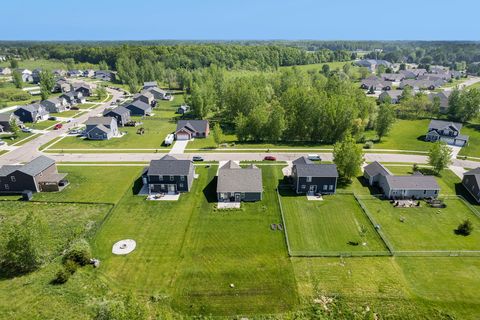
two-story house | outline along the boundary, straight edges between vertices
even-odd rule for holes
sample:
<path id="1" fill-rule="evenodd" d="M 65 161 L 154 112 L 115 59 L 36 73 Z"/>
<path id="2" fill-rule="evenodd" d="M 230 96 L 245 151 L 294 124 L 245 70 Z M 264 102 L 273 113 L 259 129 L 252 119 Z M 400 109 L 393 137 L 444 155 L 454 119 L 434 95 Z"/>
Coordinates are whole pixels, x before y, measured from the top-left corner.
<path id="1" fill-rule="evenodd" d="M 142 178 L 144 184 L 148 186 L 148 190 L 150 194 L 164 193 L 173 194 L 190 191 L 193 183 L 195 172 L 193 162 L 189 160 L 180 160 L 168 155 L 166 155 L 158 160 L 152 160 L 149 166 L 146 170 Z"/>
<path id="2" fill-rule="evenodd" d="M 425 141 L 434 142 L 438 141 L 442 141 L 450 145 L 461 146 L 465 146 L 468 142 L 469 137 L 465 135 L 459 134 L 462 127 L 461 123 L 439 120 L 431 120 L 430 125 L 429 123 L 428 131 L 425 137 Z"/>

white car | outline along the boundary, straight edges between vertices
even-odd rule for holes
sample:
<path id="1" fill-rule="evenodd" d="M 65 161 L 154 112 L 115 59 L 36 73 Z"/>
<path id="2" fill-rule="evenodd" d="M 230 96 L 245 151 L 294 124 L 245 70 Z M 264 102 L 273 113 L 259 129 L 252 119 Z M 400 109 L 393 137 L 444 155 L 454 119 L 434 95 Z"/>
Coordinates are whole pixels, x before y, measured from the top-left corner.
<path id="1" fill-rule="evenodd" d="M 32 131 L 32 129 L 25 127 L 26 128 L 22 128 L 21 131 L 27 133 L 31 133 Z"/>
<path id="2" fill-rule="evenodd" d="M 321 157 L 317 154 L 310 154 L 306 157 L 310 160 L 313 161 L 321 161 Z"/>

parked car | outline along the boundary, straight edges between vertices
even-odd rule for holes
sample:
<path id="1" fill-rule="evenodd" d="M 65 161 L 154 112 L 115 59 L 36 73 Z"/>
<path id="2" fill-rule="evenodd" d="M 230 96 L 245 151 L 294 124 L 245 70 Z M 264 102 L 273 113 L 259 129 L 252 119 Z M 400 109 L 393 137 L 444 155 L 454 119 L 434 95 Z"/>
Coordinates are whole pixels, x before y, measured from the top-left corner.
<path id="1" fill-rule="evenodd" d="M 47 119 L 49 120 L 53 120 L 53 121 L 57 120 L 57 117 L 53 116 L 52 116 Z"/>
<path id="2" fill-rule="evenodd" d="M 313 161 L 321 161 L 321 157 L 317 154 L 310 154 L 306 157 L 310 160 Z"/>
<path id="3" fill-rule="evenodd" d="M 195 161 L 204 161 L 204 158 L 200 156 L 193 156 L 192 160 Z"/>
<path id="4" fill-rule="evenodd" d="M 5 141 L 1 140 L 0 141 L 0 146 L 2 146 L 7 145 Z"/>
<path id="5" fill-rule="evenodd" d="M 54 130 L 58 130 L 62 128 L 64 126 L 60 123 L 58 123 L 54 126 Z"/>
<path id="6" fill-rule="evenodd" d="M 27 127 L 25 127 L 21 129 L 21 131 L 27 133 L 31 133 L 32 131 L 33 130 Z"/>
<path id="7" fill-rule="evenodd" d="M 276 157 L 272 156 L 265 156 L 264 159 L 264 161 L 276 161 Z"/>

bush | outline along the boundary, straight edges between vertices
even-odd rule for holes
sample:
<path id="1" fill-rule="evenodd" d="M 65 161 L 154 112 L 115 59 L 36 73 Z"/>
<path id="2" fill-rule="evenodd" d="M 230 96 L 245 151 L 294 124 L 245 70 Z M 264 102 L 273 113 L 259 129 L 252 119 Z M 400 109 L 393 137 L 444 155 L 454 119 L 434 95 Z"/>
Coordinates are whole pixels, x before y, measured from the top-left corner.
<path id="1" fill-rule="evenodd" d="M 67 260 L 65 261 L 64 262 L 64 266 L 65 270 L 71 274 L 74 274 L 76 271 L 78 267 L 78 264 L 75 262 L 71 260 Z"/>
<path id="2" fill-rule="evenodd" d="M 90 246 L 86 240 L 81 239 L 74 242 L 67 251 L 64 256 L 64 264 L 66 264 L 68 260 L 72 261 L 76 263 L 81 266 L 84 266 L 90 263 L 91 256 L 91 250 Z"/>
<path id="3" fill-rule="evenodd" d="M 374 143 L 371 141 L 367 141 L 364 146 L 364 149 L 371 149 L 373 147 Z"/>
<path id="4" fill-rule="evenodd" d="M 63 268 L 59 270 L 56 275 L 52 282 L 54 284 L 62 284 L 66 283 L 69 279 L 71 275 L 71 273 L 64 268 Z"/>
<path id="5" fill-rule="evenodd" d="M 460 224 L 455 231 L 456 234 L 466 236 L 470 235 L 473 230 L 473 226 L 470 220 L 467 219 Z"/>

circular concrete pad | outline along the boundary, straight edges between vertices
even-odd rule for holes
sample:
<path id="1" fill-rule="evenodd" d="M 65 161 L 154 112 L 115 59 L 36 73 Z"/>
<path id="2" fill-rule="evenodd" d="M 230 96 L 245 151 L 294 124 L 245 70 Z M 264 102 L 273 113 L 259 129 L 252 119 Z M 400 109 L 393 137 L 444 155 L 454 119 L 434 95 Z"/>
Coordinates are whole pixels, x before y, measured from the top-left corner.
<path id="1" fill-rule="evenodd" d="M 118 255 L 125 255 L 131 252 L 135 249 L 136 245 L 135 241 L 131 239 L 124 239 L 126 240 L 121 240 L 115 243 L 112 248 L 112 253 Z"/>

